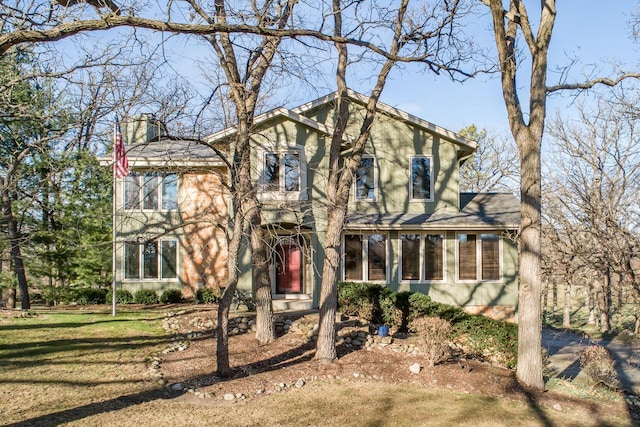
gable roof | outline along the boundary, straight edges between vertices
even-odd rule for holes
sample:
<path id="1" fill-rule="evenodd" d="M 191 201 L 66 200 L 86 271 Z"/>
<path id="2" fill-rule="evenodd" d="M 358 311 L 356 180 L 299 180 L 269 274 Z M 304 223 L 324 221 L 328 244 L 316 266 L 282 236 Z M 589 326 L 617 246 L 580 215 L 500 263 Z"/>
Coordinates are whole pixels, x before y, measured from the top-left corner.
<path id="1" fill-rule="evenodd" d="M 334 130 L 330 127 L 324 124 L 308 118 L 291 110 L 281 107 L 279 107 L 259 115 L 254 118 L 254 126 L 262 124 L 270 120 L 278 118 L 285 118 L 302 124 L 326 135 L 332 135 Z M 237 132 L 237 126 L 230 126 L 205 138 L 208 143 L 214 143 L 234 134 Z"/>
<path id="2" fill-rule="evenodd" d="M 254 125 L 258 126 L 270 120 L 277 118 L 286 118 L 314 129 L 326 135 L 333 135 L 334 128 L 304 116 L 307 112 L 325 104 L 331 103 L 337 99 L 338 93 L 334 92 L 292 109 L 280 107 L 256 116 L 254 120 Z M 425 129 L 459 145 L 464 152 L 473 153 L 477 148 L 477 143 L 458 134 L 391 106 L 382 102 L 378 101 L 377 108 L 380 112 L 397 119 Z M 206 142 L 215 143 L 237 132 L 237 126 L 232 126 L 206 137 Z M 351 100 L 364 105 L 369 101 L 368 97 L 352 90 L 348 89 L 348 95 Z M 352 139 L 347 134 L 342 138 L 346 141 Z"/>
<path id="3" fill-rule="evenodd" d="M 418 117 L 379 101 L 377 103 L 377 110 L 387 115 L 422 128 L 427 130 L 455 143 L 470 153 L 474 152 L 477 148 L 477 143 L 454 132 L 431 123 Z M 303 114 L 322 105 L 335 101 L 338 95 L 336 91 L 332 93 L 292 109 L 293 113 Z M 369 100 L 367 96 L 354 91 L 348 88 L 347 93 L 350 100 L 366 105 Z"/>
<path id="4" fill-rule="evenodd" d="M 366 214 L 352 213 L 347 216 L 345 226 L 346 230 L 368 230 L 372 229 L 379 230 L 407 229 L 456 230 L 481 230 L 485 229 L 498 230 L 509 230 L 520 229 L 520 202 L 510 193 L 460 193 L 460 210 L 456 212 L 447 212 L 437 211 L 432 213 L 410 214 Z"/>

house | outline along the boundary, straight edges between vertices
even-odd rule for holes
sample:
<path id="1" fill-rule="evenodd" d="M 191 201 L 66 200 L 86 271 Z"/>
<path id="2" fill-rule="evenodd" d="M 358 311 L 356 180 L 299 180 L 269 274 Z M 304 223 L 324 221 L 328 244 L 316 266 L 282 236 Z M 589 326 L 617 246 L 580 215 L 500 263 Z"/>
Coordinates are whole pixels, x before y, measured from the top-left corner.
<path id="1" fill-rule="evenodd" d="M 515 319 L 518 289 L 518 252 L 515 237 L 519 228 L 519 201 L 511 194 L 475 194 L 459 192 L 459 168 L 476 152 L 475 142 L 380 102 L 379 112 L 353 186 L 350 208 L 343 234 L 341 280 L 380 283 L 393 289 L 424 292 L 437 301 L 463 306 L 470 312 L 481 312 L 497 318 Z M 168 138 L 161 124 L 151 116 L 143 116 L 128 124 L 128 159 L 133 173 L 118 183 L 118 219 L 117 284 L 133 292 L 144 287 L 154 289 L 181 288 L 185 294 L 193 294 L 198 288 L 222 286 L 228 271 L 224 225 L 232 213 L 225 185 L 229 175 L 224 161 L 209 147 L 195 142 Z M 324 240 L 327 225 L 325 188 L 328 178 L 329 145 L 332 132 L 336 95 L 332 94 L 293 109 L 278 108 L 255 118 L 252 158 L 257 195 L 262 205 L 263 226 L 269 233 L 272 252 L 270 258 L 275 309 L 318 307 Z M 349 136 L 357 136 L 367 97 L 350 91 L 351 117 L 342 149 L 346 155 L 351 148 Z M 240 261 L 239 289 L 252 290 L 250 249 L 245 244 Z M 207 144 L 227 151 L 236 132 L 232 126 L 206 138 Z"/>

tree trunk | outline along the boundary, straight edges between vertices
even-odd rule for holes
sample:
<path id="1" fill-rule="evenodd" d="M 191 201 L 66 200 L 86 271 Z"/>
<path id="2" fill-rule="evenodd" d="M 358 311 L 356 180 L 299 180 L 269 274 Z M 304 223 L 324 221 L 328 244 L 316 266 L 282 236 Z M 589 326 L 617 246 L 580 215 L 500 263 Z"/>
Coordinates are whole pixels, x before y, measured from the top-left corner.
<path id="1" fill-rule="evenodd" d="M 563 321 L 562 326 L 567 329 L 571 327 L 571 302 L 572 298 L 571 297 L 572 287 L 571 282 L 567 282 L 565 286 L 564 299 L 563 317 Z"/>
<path id="2" fill-rule="evenodd" d="M 30 303 L 27 280 L 22 257 L 20 245 L 19 235 L 12 209 L 12 205 L 9 190 L 5 187 L 2 192 L 2 203 L 4 218 L 7 225 L 7 233 L 11 248 L 11 254 L 17 279 L 21 297 L 21 309 L 26 310 L 30 309 Z"/>
<path id="3" fill-rule="evenodd" d="M 519 302 L 518 313 L 519 318 L 518 329 L 518 361 L 516 373 L 519 380 L 527 386 L 541 390 L 545 389 L 542 373 L 542 343 L 541 330 L 542 326 L 541 311 L 541 204 L 541 177 L 540 146 L 536 137 L 529 132 L 523 131 L 519 136 L 518 144 L 521 155 L 521 249 Z"/>
<path id="4" fill-rule="evenodd" d="M 340 262 L 341 234 L 346 210 L 346 206 L 342 209 L 335 208 L 330 212 L 325 243 L 325 258 L 324 258 L 321 290 L 320 297 L 320 322 L 315 359 L 328 364 L 337 358 L 337 353 L 335 345 L 336 333 L 335 321 L 337 308 L 337 292 L 338 274 Z"/>
<path id="5" fill-rule="evenodd" d="M 558 286 L 556 281 L 554 281 L 552 285 L 552 321 L 554 324 L 558 322 Z"/>
<path id="6" fill-rule="evenodd" d="M 611 306 L 610 283 L 610 270 L 606 269 L 603 281 L 598 281 L 596 287 L 595 292 L 596 302 L 600 316 L 600 328 L 601 332 L 608 332 L 611 330 L 610 317 Z"/>
<path id="7" fill-rule="evenodd" d="M 6 307 L 15 309 L 16 307 L 16 297 L 17 295 L 16 288 L 12 286 L 6 290 Z"/>
<path id="8" fill-rule="evenodd" d="M 271 289 L 271 283 L 269 273 L 269 266 L 267 254 L 268 246 L 265 237 L 264 229 L 260 225 L 260 219 L 258 216 L 257 221 L 252 221 L 251 237 L 253 277 L 255 289 L 256 309 L 257 313 L 256 318 L 256 338 L 261 346 L 275 341 L 275 328 Z"/>
<path id="9" fill-rule="evenodd" d="M 587 324 L 590 325 L 595 325 L 596 323 L 595 311 L 592 292 L 592 288 L 588 285 L 585 289 L 586 298 L 585 299 L 585 305 L 588 311 L 589 315 Z"/>

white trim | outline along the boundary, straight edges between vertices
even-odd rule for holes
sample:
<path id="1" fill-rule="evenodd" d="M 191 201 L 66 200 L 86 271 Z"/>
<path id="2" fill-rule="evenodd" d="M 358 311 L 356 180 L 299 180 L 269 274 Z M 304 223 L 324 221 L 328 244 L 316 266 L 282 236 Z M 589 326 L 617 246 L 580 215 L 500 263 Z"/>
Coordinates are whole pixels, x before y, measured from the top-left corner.
<path id="1" fill-rule="evenodd" d="M 377 157 L 374 155 L 364 154 L 366 155 L 362 155 L 361 160 L 368 159 L 373 159 L 373 198 L 367 198 L 369 197 L 361 198 L 357 198 L 357 176 L 354 176 L 353 189 L 353 201 L 357 203 L 362 202 L 376 202 L 378 199 L 379 186 L 378 183 L 378 172 Z"/>
<path id="2" fill-rule="evenodd" d="M 144 242 L 139 242 L 132 240 L 124 240 L 122 246 L 122 257 L 121 270 L 123 283 L 146 282 L 144 283 L 154 282 L 175 283 L 180 282 L 180 263 L 181 265 L 179 239 L 175 238 L 159 238 L 150 241 L 156 243 L 156 253 L 157 259 L 158 277 L 154 278 L 142 278 L 144 270 L 144 254 L 143 252 Z M 175 248 L 176 252 L 176 263 L 175 267 L 176 273 L 176 278 L 162 278 L 162 242 L 166 241 L 174 241 L 176 244 Z M 139 278 L 126 278 L 126 248 L 128 244 L 136 244 L 138 248 L 138 270 Z"/>
<path id="3" fill-rule="evenodd" d="M 386 285 L 390 283 L 391 262 L 390 261 L 390 239 L 388 233 L 374 232 L 369 233 L 344 233 L 341 237 L 341 265 L 340 276 L 343 281 L 356 281 Z M 368 255 L 368 248 L 369 242 L 368 237 L 372 235 L 380 235 L 385 237 L 385 280 L 373 280 L 369 279 L 369 271 L 368 266 L 369 262 Z M 358 280 L 354 279 L 347 279 L 346 276 L 345 256 L 346 258 L 345 237 L 348 235 L 354 235 L 361 236 L 362 246 L 361 244 L 362 275 L 362 279 Z"/>
<path id="4" fill-rule="evenodd" d="M 435 231 L 424 232 L 420 230 L 404 230 L 406 231 L 398 234 L 398 284 L 420 284 L 441 283 L 445 283 L 447 280 L 447 236 L 445 231 Z M 419 235 L 419 279 L 402 279 L 402 261 L 403 257 L 402 240 L 402 235 L 409 235 L 407 234 Z M 442 279 L 434 280 L 426 279 L 425 258 L 425 243 L 427 235 L 437 235 L 442 237 L 442 258 L 443 262 L 442 269 Z"/>
<path id="5" fill-rule="evenodd" d="M 281 148 L 276 147 L 272 148 L 263 148 L 258 150 L 257 154 L 259 161 L 257 172 L 258 172 L 257 183 L 258 197 L 262 200 L 285 201 L 296 201 L 307 200 L 307 165 L 306 154 L 304 148 L 299 146 L 294 145 Z M 298 191 L 284 191 L 285 178 L 284 175 L 285 171 L 283 159 L 285 154 L 297 154 L 299 163 Z M 278 191 L 266 191 L 267 184 L 265 173 L 265 163 L 267 154 L 273 154 L 277 156 L 279 165 Z"/>
<path id="6" fill-rule="evenodd" d="M 121 180 L 122 192 L 122 209 L 128 212 L 143 212 L 147 213 L 154 212 L 176 212 L 179 210 L 180 198 L 180 192 L 182 185 L 182 179 L 181 174 L 174 172 L 168 172 L 149 170 L 144 171 L 136 171 L 132 172 Z M 144 208 L 144 196 L 143 192 L 144 188 L 144 184 L 143 180 L 146 173 L 155 173 L 158 179 L 155 189 L 157 196 L 157 208 L 155 209 Z M 169 175 L 174 175 L 176 178 L 176 207 L 172 209 L 163 209 L 163 193 L 165 177 Z M 135 177 L 138 185 L 138 207 L 126 207 L 127 199 L 126 182 L 128 177 Z"/>
<path id="7" fill-rule="evenodd" d="M 456 283 L 504 283 L 503 262 L 504 257 L 503 246 L 503 235 L 494 229 L 493 232 L 470 231 L 464 232 L 457 232 L 455 235 L 455 275 Z M 493 234 L 498 236 L 499 250 L 499 279 L 485 280 L 482 279 L 482 240 L 481 236 L 484 234 Z M 460 262 L 458 235 L 476 235 L 476 279 L 465 279 L 463 280 L 459 278 L 459 260 Z"/>
<path id="8" fill-rule="evenodd" d="M 411 155 L 409 163 L 409 202 L 417 203 L 434 202 L 434 189 L 435 185 L 434 172 L 434 163 L 432 155 Z M 413 191 L 414 184 L 413 181 L 413 159 L 423 159 L 425 158 L 429 160 L 429 198 L 425 199 L 419 198 L 414 198 Z"/>

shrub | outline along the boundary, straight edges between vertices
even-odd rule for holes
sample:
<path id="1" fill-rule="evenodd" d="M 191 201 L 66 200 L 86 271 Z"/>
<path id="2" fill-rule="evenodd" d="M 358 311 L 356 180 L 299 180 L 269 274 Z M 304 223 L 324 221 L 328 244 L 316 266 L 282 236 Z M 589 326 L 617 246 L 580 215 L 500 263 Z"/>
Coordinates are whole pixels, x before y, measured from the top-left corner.
<path id="1" fill-rule="evenodd" d="M 591 345 L 584 350 L 580 357 L 580 361 L 581 365 L 587 374 L 591 379 L 594 385 L 601 384 L 613 389 L 620 388 L 620 382 L 616 373 L 614 361 L 609 352 L 605 347 L 597 345 Z"/>
<path id="2" fill-rule="evenodd" d="M 412 293 L 408 292 L 381 292 L 379 303 L 383 323 L 403 331 L 407 329 L 408 318 L 409 314 L 409 299 Z"/>
<path id="3" fill-rule="evenodd" d="M 159 302 L 158 296 L 156 292 L 150 289 L 142 289 L 137 291 L 134 295 L 134 302 L 137 304 L 143 304 L 147 305 L 154 304 L 158 304 Z"/>
<path id="4" fill-rule="evenodd" d="M 96 304 L 105 304 L 106 300 L 107 290 L 98 288 L 80 288 L 75 290 L 73 299 L 76 303 L 81 305 Z"/>
<path id="5" fill-rule="evenodd" d="M 132 295 L 128 290 L 122 289 L 118 289 L 116 292 L 116 304 L 130 304 L 134 302 L 134 299 Z M 106 303 L 112 303 L 113 291 L 109 290 L 106 296 Z"/>
<path id="6" fill-rule="evenodd" d="M 41 294 L 43 298 L 47 304 L 62 303 L 71 303 L 74 299 L 74 289 L 67 286 L 61 287 L 45 286 L 41 288 Z"/>
<path id="7" fill-rule="evenodd" d="M 455 320 L 451 321 L 454 327 L 457 342 L 461 345 L 465 352 L 489 359 L 509 368 L 515 368 L 517 360 L 517 325 L 512 323 L 493 319 L 479 315 L 470 315 L 463 312 L 465 317 L 454 316 Z"/>
<path id="8" fill-rule="evenodd" d="M 379 298 L 384 289 L 389 290 L 379 285 L 366 283 L 352 282 L 340 282 L 338 285 L 338 309 L 345 314 L 352 316 L 358 316 L 369 321 L 378 322 L 380 318 L 380 311 Z"/>
<path id="9" fill-rule="evenodd" d="M 215 303 L 219 301 L 220 295 L 220 290 L 211 288 L 205 288 L 201 289 L 198 289 L 196 293 L 196 301 L 199 303 Z"/>
<path id="10" fill-rule="evenodd" d="M 423 340 L 425 344 L 425 354 L 428 362 L 431 367 L 449 359 L 451 355 L 451 348 L 449 344 L 452 334 L 453 327 L 449 321 L 436 317 L 420 317 L 413 320 L 409 325 L 409 329 L 419 335 Z"/>
<path id="11" fill-rule="evenodd" d="M 178 289 L 168 289 L 164 291 L 163 291 L 161 295 L 160 296 L 159 301 L 164 304 L 175 303 L 180 303 L 182 300 L 182 292 Z"/>

